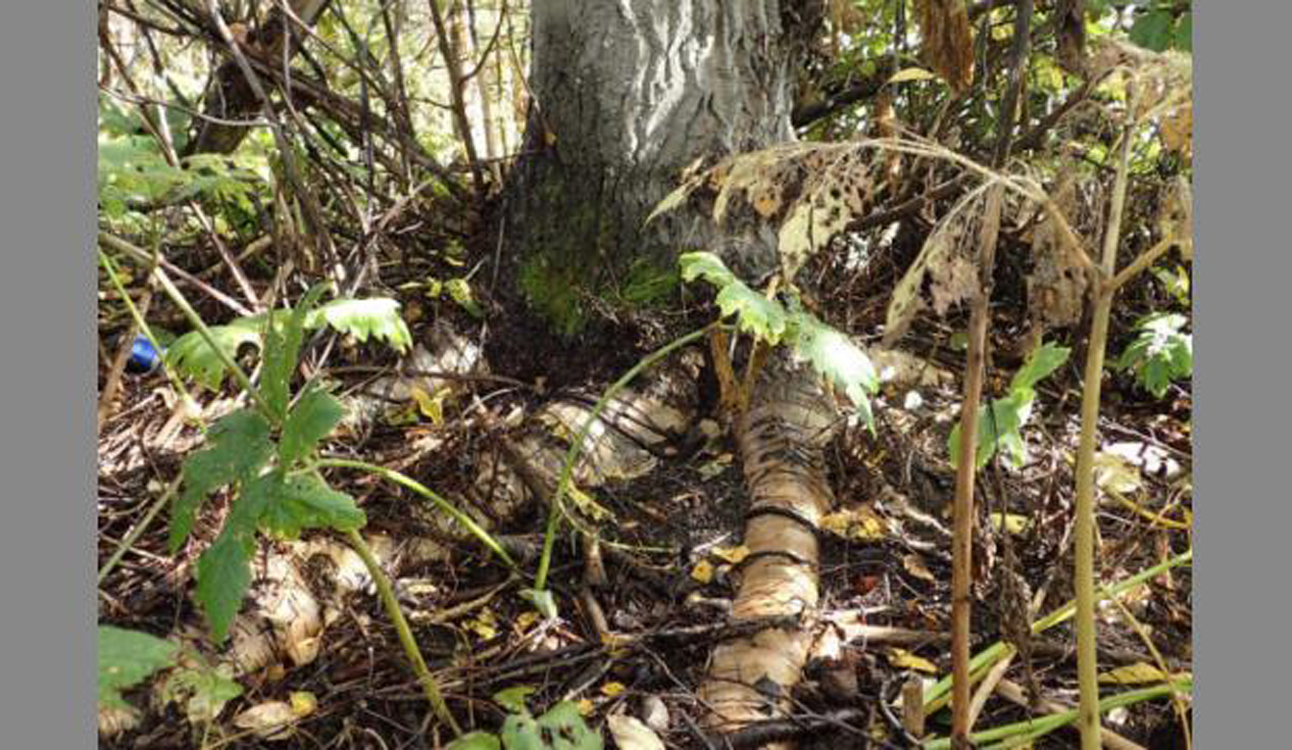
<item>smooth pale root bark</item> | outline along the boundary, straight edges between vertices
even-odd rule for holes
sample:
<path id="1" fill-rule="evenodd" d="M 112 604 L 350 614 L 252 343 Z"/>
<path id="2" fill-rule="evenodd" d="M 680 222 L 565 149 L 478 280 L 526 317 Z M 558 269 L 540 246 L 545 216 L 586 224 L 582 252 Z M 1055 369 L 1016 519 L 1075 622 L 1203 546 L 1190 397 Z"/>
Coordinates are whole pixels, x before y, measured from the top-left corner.
<path id="1" fill-rule="evenodd" d="M 228 60 L 217 69 L 210 83 L 205 97 L 204 114 L 225 121 L 239 121 L 251 118 L 258 114 L 262 105 L 243 73 L 233 60 Z M 283 17 L 281 11 L 275 7 L 264 25 L 254 34 L 239 43 L 244 45 L 244 52 L 281 64 L 283 51 L 295 26 L 295 21 Z M 248 127 L 201 119 L 197 132 L 186 150 L 186 155 L 201 153 L 232 153 L 250 131 Z M 299 20 L 307 25 L 313 25 L 326 5 L 326 0 L 288 0 L 287 5 Z M 294 41 L 288 50 L 290 59 L 300 47 Z"/>
<path id="2" fill-rule="evenodd" d="M 589 0 L 548 0 L 533 4 L 533 61 L 530 88 L 534 95 L 521 159 L 510 176 L 506 199 L 504 238 L 521 267 L 520 282 L 528 297 L 560 324 L 572 323 L 582 305 L 577 290 L 600 291 L 623 279 L 625 270 L 642 259 L 663 271 L 671 271 L 673 254 L 682 249 L 721 250 L 725 239 L 696 213 L 678 210 L 642 226 L 652 209 L 676 184 L 681 172 L 700 157 L 715 158 L 794 139 L 790 124 L 792 71 L 798 48 L 797 32 L 784 26 L 780 4 L 774 0 L 623 0 L 614 3 Z"/>
<path id="3" fill-rule="evenodd" d="M 830 436 L 835 415 L 818 377 L 808 368 L 789 365 L 782 356 L 769 363 L 738 427 L 738 439 L 750 503 L 743 543 L 751 550 L 743 569 L 731 616 L 738 621 L 799 614 L 805 624 L 810 621 L 818 603 L 818 544 L 815 530 L 835 501 L 825 475 L 823 448 Z M 712 656 L 707 679 L 698 694 L 712 713 L 706 719 L 710 730 L 728 733 L 752 722 L 777 717 L 787 709 L 790 688 L 798 682 L 814 638 L 806 627 L 771 628 L 718 645 Z M 778 686 L 770 691 L 769 679 Z"/>

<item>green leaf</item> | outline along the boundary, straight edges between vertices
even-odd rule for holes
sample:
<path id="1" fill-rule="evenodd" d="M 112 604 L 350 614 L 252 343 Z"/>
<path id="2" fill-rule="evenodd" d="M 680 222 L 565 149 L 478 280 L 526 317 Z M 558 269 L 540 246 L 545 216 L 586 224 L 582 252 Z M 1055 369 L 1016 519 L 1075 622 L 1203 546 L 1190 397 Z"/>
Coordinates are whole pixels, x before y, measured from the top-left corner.
<path id="1" fill-rule="evenodd" d="M 98 701 L 100 708 L 111 707 L 127 707 L 120 692 L 139 683 L 158 670 L 173 665 L 178 651 L 178 645 L 146 633 L 101 625 L 98 629 Z"/>
<path id="2" fill-rule="evenodd" d="M 260 390 L 271 411 L 279 418 L 285 417 L 290 396 L 291 378 L 299 360 L 299 353 L 303 340 L 306 316 L 329 285 L 320 284 L 312 288 L 290 313 L 284 315 L 280 313 L 269 317 L 265 329 L 264 365 L 260 381 Z"/>
<path id="3" fill-rule="evenodd" d="M 385 341 L 395 349 L 402 352 L 411 344 L 412 336 L 399 313 L 399 301 L 387 298 L 371 298 L 367 299 L 345 299 L 335 300 L 321 306 L 307 316 L 307 327 L 314 328 L 325 322 L 340 332 L 353 336 L 361 342 L 366 341 L 371 337 Z"/>
<path id="4" fill-rule="evenodd" d="M 179 669 L 166 680 L 162 693 L 162 699 L 166 702 L 180 702 L 184 704 L 185 713 L 191 723 L 199 724 L 211 722 L 218 716 L 228 702 L 240 696 L 243 690 L 240 684 L 217 669 L 203 666 Z"/>
<path id="5" fill-rule="evenodd" d="M 526 700 L 528 696 L 536 692 L 536 687 L 525 685 L 507 688 L 496 693 L 492 696 L 493 701 L 510 713 L 522 713 L 528 710 Z"/>
<path id="6" fill-rule="evenodd" d="M 720 290 L 715 301 L 720 310 L 722 317 L 736 316 L 738 329 L 772 345 L 779 343 L 786 331 L 788 324 L 788 318 L 784 308 L 780 303 L 752 290 L 741 281 L 735 280 Z"/>
<path id="7" fill-rule="evenodd" d="M 224 529 L 232 529 L 232 533 L 250 542 L 254 535 L 270 503 L 273 490 L 282 482 L 283 472 L 280 468 L 268 473 L 245 481 L 240 493 L 233 502 Z"/>
<path id="8" fill-rule="evenodd" d="M 1155 8 L 1138 15 L 1129 33 L 1130 40 L 1139 46 L 1155 51 L 1162 51 L 1168 47 L 1172 39 L 1173 18 L 1170 11 L 1162 8 Z"/>
<path id="9" fill-rule="evenodd" d="M 719 290 L 715 301 L 724 317 L 737 316 L 737 328 L 773 345 L 777 344 L 785 334 L 789 321 L 784 308 L 780 303 L 754 291 L 734 276 L 718 256 L 708 252 L 693 252 L 680 255 L 679 262 L 683 280 L 689 282 L 701 277 Z"/>
<path id="10" fill-rule="evenodd" d="M 1056 346 L 1051 342 L 1046 342 L 1031 353 L 1023 366 L 1016 373 L 1011 382 L 1011 390 L 1023 388 L 1033 388 L 1040 381 L 1052 373 L 1059 367 L 1066 362 L 1071 352 L 1070 348 Z"/>
<path id="11" fill-rule="evenodd" d="M 251 582 L 250 560 L 254 547 L 247 535 L 236 530 L 233 524 L 228 524 L 215 541 L 199 558 L 197 570 L 197 586 L 195 598 L 202 607 L 215 642 L 219 645 L 226 638 L 231 622 L 241 607 L 242 602 Z"/>
<path id="12" fill-rule="evenodd" d="M 979 469 L 986 465 L 999 449 L 1003 447 L 1009 452 L 1016 466 L 1021 466 L 1026 459 L 1025 445 L 1021 435 L 1021 428 L 1029 416 L 1034 394 L 1030 389 L 1021 389 L 992 402 L 990 407 L 979 406 L 976 429 L 975 464 Z M 961 430 L 959 422 L 953 430 L 949 440 L 949 448 L 952 466 L 958 466 Z"/>
<path id="13" fill-rule="evenodd" d="M 184 376 L 211 390 L 219 390 L 227 374 L 227 367 L 217 352 L 210 347 L 198 331 L 191 331 L 179 337 L 165 353 L 167 364 Z M 237 319 L 224 326 L 212 326 L 208 329 L 219 351 L 231 360 L 235 358 L 239 349 L 249 344 L 259 347 L 261 343 L 261 333 L 266 315 L 257 315 Z"/>
<path id="14" fill-rule="evenodd" d="M 445 289 L 453 300 L 471 315 L 478 319 L 484 318 L 484 311 L 475 300 L 468 282 L 465 278 L 456 278 L 448 281 L 445 285 Z"/>
<path id="15" fill-rule="evenodd" d="M 683 280 L 689 282 L 702 277 L 719 289 L 737 281 L 736 278 L 719 257 L 712 253 L 700 251 L 682 254 L 679 258 L 679 263 Z"/>
<path id="16" fill-rule="evenodd" d="M 1172 313 L 1157 313 L 1145 317 L 1137 325 L 1138 335 L 1115 362 L 1114 367 L 1134 372 L 1140 385 L 1157 398 L 1165 396 L 1172 382 L 1191 377 L 1193 364 L 1192 349 L 1192 336 L 1181 331 L 1188 321 L 1184 315 Z"/>
<path id="17" fill-rule="evenodd" d="M 504 722 L 500 735 L 504 747 L 508 750 L 543 750 L 548 747 L 543 741 L 537 722 L 533 717 L 527 714 L 513 714 L 508 716 Z"/>
<path id="18" fill-rule="evenodd" d="M 169 542 L 170 553 L 174 554 L 181 547 L 191 531 L 200 505 L 211 492 L 233 481 L 250 477 L 268 461 L 273 452 L 273 445 L 269 439 L 270 425 L 262 415 L 250 409 L 242 409 L 226 416 L 212 426 L 207 435 L 212 447 L 191 454 L 185 461 L 183 467 L 183 489 L 176 498 L 172 511 Z"/>
<path id="19" fill-rule="evenodd" d="M 496 735 L 481 731 L 474 731 L 469 733 L 462 735 L 445 746 L 445 750 L 501 750 L 500 741 Z"/>
<path id="20" fill-rule="evenodd" d="M 550 620 L 556 618 L 558 614 L 558 610 L 555 599 L 550 589 L 524 589 L 519 592 L 520 596 L 533 604 L 538 612 L 545 618 Z"/>
<path id="21" fill-rule="evenodd" d="M 1188 52 L 1192 52 L 1192 39 L 1193 35 L 1192 24 L 1192 16 L 1191 12 L 1186 12 L 1177 21 L 1173 38 L 1172 46 L 1176 49 Z"/>
<path id="22" fill-rule="evenodd" d="M 251 577 L 249 561 L 255 548 L 255 535 L 258 523 L 267 510 L 272 490 L 282 481 L 282 470 L 275 471 L 246 481 L 243 490 L 233 504 L 224 527 L 214 543 L 199 558 L 197 575 L 198 583 L 195 597 L 204 610 L 215 641 L 219 643 L 223 641 L 250 585 Z"/>
<path id="23" fill-rule="evenodd" d="M 279 445 L 279 461 L 286 468 L 312 452 L 320 441 L 330 433 L 344 416 L 344 407 L 333 395 L 319 388 L 312 388 L 297 401 L 284 422 Z"/>
<path id="24" fill-rule="evenodd" d="M 589 728 L 573 702 L 563 701 L 537 719 L 525 714 L 511 714 L 504 723 L 501 734 L 503 745 L 507 750 L 601 750 L 603 743 L 600 733 Z"/>
<path id="25" fill-rule="evenodd" d="M 1021 467 L 1026 460 L 1026 447 L 1020 429 L 1029 420 L 1035 397 L 1034 386 L 1068 360 L 1071 349 L 1046 342 L 1031 353 L 1025 363 L 1015 374 L 1008 394 L 992 402 L 990 407 L 979 406 L 976 431 L 975 462 L 977 468 L 982 468 L 1001 448 L 1009 455 L 1015 467 Z M 949 448 L 952 465 L 957 465 L 959 455 L 960 427 L 958 423 L 949 438 Z"/>
<path id="26" fill-rule="evenodd" d="M 793 350 L 796 356 L 807 361 L 838 390 L 846 394 L 862 415 L 873 432 L 873 416 L 868 396 L 878 391 L 879 381 L 875 367 L 865 352 L 841 332 L 825 324 L 807 311 L 797 310 L 791 316 L 793 335 Z"/>
<path id="27" fill-rule="evenodd" d="M 290 539 L 298 538 L 302 530 L 313 528 L 331 528 L 343 532 L 362 528 L 366 523 L 366 516 L 362 510 L 358 509 L 352 497 L 332 489 L 320 478 L 311 474 L 290 477 L 269 487 L 269 502 L 261 520 L 264 526 L 274 534 Z"/>
<path id="28" fill-rule="evenodd" d="M 313 330 L 327 324 L 342 333 L 352 335 L 365 342 L 371 337 L 385 341 L 402 353 L 411 343 L 411 334 L 398 312 L 400 303 L 386 297 L 359 300 L 347 299 L 335 300 L 304 312 L 303 329 Z M 219 389 L 228 373 L 225 364 L 196 330 L 179 337 L 166 353 L 166 362 L 181 374 L 212 390 Z M 266 330 L 266 320 L 272 318 L 274 326 L 271 330 L 277 341 L 283 340 L 281 329 L 295 311 L 275 310 L 272 315 L 262 314 L 236 319 L 225 325 L 208 327 L 216 346 L 231 360 L 242 346 L 250 344 L 260 347 Z M 270 355 L 266 355 L 266 372 L 262 379 L 263 384 L 284 382 L 283 367 L 290 363 L 287 373 L 294 369 L 299 349 L 299 344 L 282 350 L 284 355 L 290 350 L 296 352 L 289 358 L 277 359 L 270 373 Z M 310 306 L 302 302 L 298 308 Z M 282 397 L 274 396 L 275 403 Z"/>

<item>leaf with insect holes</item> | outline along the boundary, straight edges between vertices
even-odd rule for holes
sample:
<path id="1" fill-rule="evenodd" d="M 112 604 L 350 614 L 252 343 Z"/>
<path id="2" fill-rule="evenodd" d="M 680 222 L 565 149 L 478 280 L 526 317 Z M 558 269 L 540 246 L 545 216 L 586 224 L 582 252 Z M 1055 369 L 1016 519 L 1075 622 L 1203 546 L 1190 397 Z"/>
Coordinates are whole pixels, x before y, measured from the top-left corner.
<path id="1" fill-rule="evenodd" d="M 868 396 L 879 389 L 878 373 L 866 353 L 841 332 L 827 325 L 805 310 L 798 309 L 791 315 L 792 349 L 796 357 L 807 362 L 837 389 L 847 395 L 873 433 L 874 428 L 873 415 Z"/>
<path id="2" fill-rule="evenodd" d="M 281 465 L 290 466 L 314 450 L 320 440 L 329 435 L 344 415 L 344 407 L 333 395 L 319 388 L 312 388 L 300 398 L 287 416 L 284 422 L 279 445 L 279 457 Z"/>
<path id="3" fill-rule="evenodd" d="M 303 340 L 306 315 L 315 305 L 329 285 L 321 283 L 312 288 L 290 313 L 270 316 L 265 331 L 264 361 L 260 384 L 261 393 L 277 420 L 285 416 L 290 398 L 290 383 L 299 359 L 299 353 Z"/>
<path id="4" fill-rule="evenodd" d="M 525 714 L 511 714 L 505 721 L 500 734 L 504 747 L 508 750 L 599 750 L 604 746 L 600 733 L 589 728 L 578 710 L 577 704 L 570 701 L 562 701 L 538 718 Z"/>
<path id="5" fill-rule="evenodd" d="M 228 483 L 251 476 L 265 464 L 273 454 L 274 447 L 269 438 L 270 425 L 262 415 L 250 409 L 242 409 L 226 416 L 212 426 L 208 433 L 211 447 L 192 454 L 185 461 L 183 467 L 183 490 L 176 498 L 172 512 L 169 543 L 170 553 L 174 554 L 182 545 L 190 533 L 200 505 L 211 492 Z"/>
<path id="6" fill-rule="evenodd" d="M 262 519 L 263 526 L 272 533 L 288 539 L 298 538 L 302 530 L 313 528 L 331 528 L 338 531 L 352 531 L 363 527 L 366 523 L 366 514 L 357 507 L 352 496 L 331 489 L 324 480 L 314 475 L 297 475 L 285 479 L 272 485 L 269 490 L 269 500 Z"/>
<path id="7" fill-rule="evenodd" d="M 179 648 L 176 644 L 146 633 L 109 626 L 98 626 L 98 701 L 100 708 L 112 707 L 123 708 L 127 705 L 120 692 L 141 682 L 158 670 L 173 665 Z"/>
<path id="8" fill-rule="evenodd" d="M 253 550 L 252 539 L 235 531 L 232 524 L 228 524 L 214 542 L 199 558 L 197 569 L 197 587 L 195 598 L 202 607 L 215 642 L 222 643 L 227 636 L 230 624 L 240 608 L 251 581 L 250 561 Z"/>

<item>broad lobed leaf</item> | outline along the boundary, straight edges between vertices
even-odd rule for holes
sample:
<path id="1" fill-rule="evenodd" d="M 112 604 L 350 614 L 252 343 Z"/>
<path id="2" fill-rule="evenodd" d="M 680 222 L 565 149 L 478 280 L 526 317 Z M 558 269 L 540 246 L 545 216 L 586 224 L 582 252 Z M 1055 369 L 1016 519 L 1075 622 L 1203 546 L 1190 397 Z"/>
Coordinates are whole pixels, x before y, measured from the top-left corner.
<path id="1" fill-rule="evenodd" d="M 319 442 L 331 432 L 344 416 L 344 407 L 333 395 L 319 388 L 312 388 L 299 399 L 288 415 L 284 423 L 279 444 L 279 457 L 281 465 L 288 467 L 313 451 Z"/>
<path id="2" fill-rule="evenodd" d="M 289 539 L 297 538 L 303 530 L 313 528 L 330 528 L 340 531 L 356 530 L 366 524 L 366 516 L 362 510 L 358 509 L 352 497 L 332 489 L 320 478 L 314 475 L 295 475 L 275 484 L 269 488 L 269 501 L 261 520 L 263 527 L 268 531 Z"/>
<path id="3" fill-rule="evenodd" d="M 269 438 L 270 424 L 261 414 L 249 409 L 242 409 L 228 415 L 213 425 L 208 434 L 210 447 L 192 454 L 185 460 L 183 467 L 183 489 L 176 498 L 172 511 L 169 545 L 172 554 L 181 547 L 191 531 L 197 512 L 207 495 L 226 484 L 253 476 L 272 456 L 274 448 Z"/>
<path id="4" fill-rule="evenodd" d="M 179 648 L 176 644 L 143 632 L 102 625 L 98 629 L 98 700 L 100 708 L 111 707 L 123 707 L 127 705 L 120 692 L 139 683 L 158 670 L 173 665 Z"/>
<path id="5" fill-rule="evenodd" d="M 197 570 L 197 586 L 195 598 L 202 607 L 215 642 L 222 643 L 226 637 L 233 619 L 239 610 L 251 582 L 250 560 L 254 548 L 253 543 L 254 538 L 238 531 L 230 523 L 199 559 Z"/>

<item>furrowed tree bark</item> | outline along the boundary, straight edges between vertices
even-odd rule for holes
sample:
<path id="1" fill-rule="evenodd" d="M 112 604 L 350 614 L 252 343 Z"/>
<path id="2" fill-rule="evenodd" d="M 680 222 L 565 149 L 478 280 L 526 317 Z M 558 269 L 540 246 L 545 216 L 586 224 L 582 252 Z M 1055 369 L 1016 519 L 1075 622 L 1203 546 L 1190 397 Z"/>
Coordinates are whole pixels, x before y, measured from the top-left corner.
<path id="1" fill-rule="evenodd" d="M 809 367 L 792 365 L 782 351 L 770 357 L 746 411 L 737 425 L 737 436 L 750 502 L 743 541 L 750 552 L 740 571 L 740 583 L 731 616 L 736 621 L 798 615 L 800 627 L 771 628 L 718 645 L 712 656 L 707 680 L 698 693 L 712 713 L 706 720 L 711 731 L 731 733 L 748 724 L 785 715 L 791 688 L 799 681 L 813 639 L 808 625 L 814 617 L 818 600 L 818 521 L 833 507 L 834 499 L 826 478 L 823 448 L 830 438 L 835 415 L 818 376 Z"/>
<path id="2" fill-rule="evenodd" d="M 714 249 L 718 238 L 698 214 L 680 211 L 642 226 L 651 209 L 675 186 L 682 170 L 700 157 L 715 158 L 791 140 L 792 70 L 801 42 L 804 7 L 817 3 L 793 3 L 789 13 L 775 0 L 628 0 L 612 3 L 584 0 L 550 0 L 532 5 L 533 61 L 529 87 L 533 94 L 522 155 L 507 184 L 506 235 L 522 291 L 540 312 L 570 334 L 585 324 L 586 293 L 601 293 L 622 282 L 629 267 L 652 268 L 659 275 L 672 272 L 674 254 L 680 249 Z"/>
<path id="3" fill-rule="evenodd" d="M 240 121 L 250 119 L 259 113 L 262 103 L 234 60 L 230 59 L 217 68 L 207 89 L 204 105 L 204 114 L 224 121 Z M 283 15 L 281 9 L 274 7 L 265 23 L 245 40 L 244 48 L 259 58 L 280 66 L 285 45 L 291 43 L 292 27 L 295 22 Z M 236 150 L 249 131 L 249 127 L 208 120 L 199 120 L 194 138 L 187 145 L 184 156 L 201 153 L 229 154 Z M 313 26 L 329 0 L 287 0 L 286 4 L 301 22 Z M 300 47 L 293 43 L 288 49 L 288 61 Z"/>

